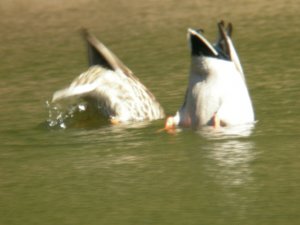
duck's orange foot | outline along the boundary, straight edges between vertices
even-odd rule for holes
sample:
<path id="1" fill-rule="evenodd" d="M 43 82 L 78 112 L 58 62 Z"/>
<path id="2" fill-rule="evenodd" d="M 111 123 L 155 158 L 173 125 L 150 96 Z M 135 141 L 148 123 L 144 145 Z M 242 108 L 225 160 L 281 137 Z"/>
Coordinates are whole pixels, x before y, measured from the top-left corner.
<path id="1" fill-rule="evenodd" d="M 173 116 L 169 116 L 171 117 L 167 117 L 165 124 L 165 127 L 161 129 L 160 129 L 156 132 L 166 132 L 170 134 L 175 134 L 176 132 L 177 126 Z"/>
<path id="2" fill-rule="evenodd" d="M 112 125 L 116 125 L 120 123 L 121 122 L 117 119 L 113 117 L 109 119 L 111 120 L 110 121 Z"/>
<path id="3" fill-rule="evenodd" d="M 226 123 L 225 123 L 221 120 L 217 114 L 218 113 L 214 113 L 213 117 L 212 118 L 212 124 L 214 128 L 218 128 L 226 126 Z"/>
<path id="4" fill-rule="evenodd" d="M 215 112 L 212 119 L 212 124 L 214 128 L 219 128 L 220 126 L 220 120 L 217 114 Z"/>

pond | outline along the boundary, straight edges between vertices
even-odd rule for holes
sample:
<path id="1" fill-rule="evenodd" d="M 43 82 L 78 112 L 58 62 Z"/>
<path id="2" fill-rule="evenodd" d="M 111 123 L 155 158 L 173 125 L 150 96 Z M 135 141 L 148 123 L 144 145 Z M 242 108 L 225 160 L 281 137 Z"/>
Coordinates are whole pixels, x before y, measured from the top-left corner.
<path id="1" fill-rule="evenodd" d="M 204 224 L 300 224 L 300 159 L 299 148 L 300 120 L 299 35 L 299 4 L 297 0 L 283 1 L 250 0 L 242 1 L 182 1 L 175 0 L 157 1 L 77 0 L 73 1 L 19 0 L 14 1 L 2 0 L 0 4 L 0 94 L 0 224 L 6 225 L 21 224 L 112 224 L 116 225 L 149 224 L 161 225 Z M 87 69 L 86 47 L 78 31 L 85 26 L 110 48 L 154 94 L 169 115 L 173 115 L 182 103 L 187 83 L 190 63 L 190 56 L 186 38 L 187 28 L 203 28 L 209 40 L 214 41 L 217 29 L 216 24 L 221 19 L 233 22 L 233 39 L 246 75 L 247 82 L 255 110 L 256 123 L 250 135 L 236 136 L 221 135 L 212 137 L 206 131 L 185 129 L 173 135 L 157 131 L 164 126 L 164 120 L 134 124 L 130 126 L 75 127 L 63 129 L 51 129 L 44 125 L 49 117 L 47 103 L 55 91 L 68 85 L 74 78 Z"/>

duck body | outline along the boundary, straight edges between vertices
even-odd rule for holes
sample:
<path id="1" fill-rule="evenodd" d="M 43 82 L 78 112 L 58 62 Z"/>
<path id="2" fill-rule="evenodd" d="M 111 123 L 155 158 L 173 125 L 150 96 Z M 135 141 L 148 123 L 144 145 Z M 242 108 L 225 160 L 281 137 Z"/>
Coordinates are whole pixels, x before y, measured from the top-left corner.
<path id="1" fill-rule="evenodd" d="M 216 44 L 212 45 L 197 31 L 189 29 L 188 33 L 188 37 L 191 44 L 191 66 L 189 76 L 188 86 L 183 104 L 176 114 L 172 119 L 172 123 L 178 126 L 198 128 L 202 126 L 231 126 L 254 122 L 254 115 L 251 101 L 245 80 L 244 74 L 237 55 L 229 36 L 229 31 L 225 31 L 223 27 L 223 22 L 219 26 L 221 34 Z"/>
<path id="2" fill-rule="evenodd" d="M 52 101 L 55 102 L 63 100 L 65 101 L 71 98 L 79 98 L 87 101 L 88 103 L 97 107 L 102 115 L 116 122 L 138 121 L 159 119 L 163 118 L 164 114 L 163 110 L 160 105 L 155 99 L 153 95 L 149 92 L 147 88 L 138 81 L 127 76 L 121 71 L 113 71 L 96 65 L 89 68 L 87 71 L 83 73 L 72 82 L 69 87 L 54 93 Z"/>
<path id="3" fill-rule="evenodd" d="M 254 118 L 251 101 L 249 95 L 246 84 L 240 74 L 236 69 L 234 64 L 226 61 L 217 59 L 210 57 L 196 57 L 192 59 L 192 63 L 189 80 L 189 87 L 187 91 L 186 101 L 179 111 L 180 119 L 180 126 L 186 126 L 199 127 L 205 125 L 214 125 L 213 117 L 217 115 L 223 125 L 236 125 L 246 123 L 253 122 Z"/>
<path id="4" fill-rule="evenodd" d="M 80 99 L 86 101 L 89 105 L 99 109 L 99 115 L 109 119 L 113 123 L 150 120 L 160 119 L 164 117 L 164 111 L 153 95 L 133 74 L 111 51 L 94 37 L 85 30 L 84 36 L 87 42 L 88 48 L 90 66 L 88 70 L 77 77 L 73 81 L 69 86 L 64 89 L 57 91 L 53 94 L 52 103 L 67 102 L 74 102 L 74 99 Z"/>

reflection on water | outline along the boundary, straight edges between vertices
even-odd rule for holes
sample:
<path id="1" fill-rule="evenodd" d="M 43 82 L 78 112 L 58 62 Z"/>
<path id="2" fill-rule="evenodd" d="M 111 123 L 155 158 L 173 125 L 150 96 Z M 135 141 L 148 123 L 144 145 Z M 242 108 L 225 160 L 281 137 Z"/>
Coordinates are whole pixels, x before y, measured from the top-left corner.
<path id="1" fill-rule="evenodd" d="M 228 209 L 234 210 L 232 216 L 239 220 L 247 220 L 249 208 L 253 200 L 250 193 L 253 191 L 255 180 L 251 163 L 255 160 L 256 156 L 254 143 L 243 140 L 227 140 L 219 142 L 213 143 L 208 146 L 207 157 L 213 161 L 209 164 L 206 164 L 205 168 L 207 172 L 221 190 L 223 201 Z"/>
<path id="2" fill-rule="evenodd" d="M 216 164 L 215 170 L 213 174 L 218 182 L 225 186 L 237 186 L 244 185 L 251 180 L 252 180 L 251 175 L 252 174 L 250 164 L 255 158 L 254 145 L 251 141 L 235 140 L 229 140 L 211 144 L 208 153 L 210 158 L 214 160 Z"/>
<path id="3" fill-rule="evenodd" d="M 246 124 L 234 126 L 230 126 L 217 128 L 218 129 L 209 126 L 201 128 L 197 133 L 203 137 L 210 139 L 214 139 L 216 140 L 238 138 L 245 137 L 249 137 L 252 133 L 253 132 L 255 127 L 255 123 L 249 123 L 251 124 Z"/>

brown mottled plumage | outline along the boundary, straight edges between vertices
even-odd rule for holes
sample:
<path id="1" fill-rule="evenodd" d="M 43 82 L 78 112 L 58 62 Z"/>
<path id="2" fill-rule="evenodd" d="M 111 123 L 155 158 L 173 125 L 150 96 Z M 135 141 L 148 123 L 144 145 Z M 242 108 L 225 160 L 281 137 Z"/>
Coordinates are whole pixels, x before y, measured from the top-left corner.
<path id="1" fill-rule="evenodd" d="M 113 123 L 117 122 L 138 121 L 160 119 L 164 117 L 164 111 L 153 95 L 133 74 L 113 53 L 92 35 L 85 30 L 84 29 L 83 36 L 87 42 L 90 68 L 79 76 L 66 88 L 55 92 L 52 99 L 52 102 L 67 101 L 73 98 L 81 98 L 96 105 L 104 116 L 109 118 Z"/>

